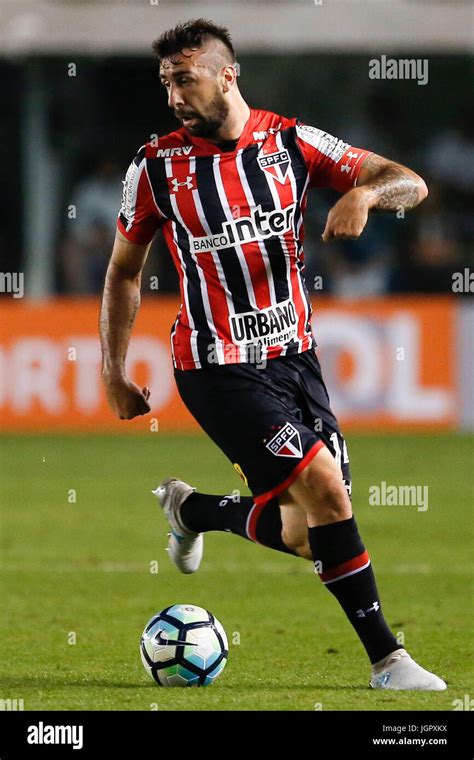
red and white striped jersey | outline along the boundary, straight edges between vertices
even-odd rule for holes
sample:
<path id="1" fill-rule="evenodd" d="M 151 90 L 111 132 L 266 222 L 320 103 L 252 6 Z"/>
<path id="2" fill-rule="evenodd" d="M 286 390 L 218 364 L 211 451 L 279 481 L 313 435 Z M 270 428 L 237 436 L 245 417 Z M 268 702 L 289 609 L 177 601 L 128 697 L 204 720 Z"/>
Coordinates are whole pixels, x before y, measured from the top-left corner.
<path id="1" fill-rule="evenodd" d="M 251 109 L 249 118 L 234 150 L 226 152 L 204 138 L 192 136 L 184 127 L 141 147 L 129 168 L 124 181 L 123 199 L 118 220 L 118 230 L 132 243 L 147 244 L 161 227 L 180 278 L 181 306 L 171 330 L 171 346 L 174 366 L 179 369 L 198 369 L 209 365 L 255 361 L 257 348 L 259 360 L 303 352 L 316 345 L 311 328 L 311 306 L 304 280 L 303 219 L 307 201 L 307 190 L 312 187 L 331 187 L 343 193 L 354 187 L 362 163 L 369 151 L 358 149 L 321 130 L 267 111 Z"/>

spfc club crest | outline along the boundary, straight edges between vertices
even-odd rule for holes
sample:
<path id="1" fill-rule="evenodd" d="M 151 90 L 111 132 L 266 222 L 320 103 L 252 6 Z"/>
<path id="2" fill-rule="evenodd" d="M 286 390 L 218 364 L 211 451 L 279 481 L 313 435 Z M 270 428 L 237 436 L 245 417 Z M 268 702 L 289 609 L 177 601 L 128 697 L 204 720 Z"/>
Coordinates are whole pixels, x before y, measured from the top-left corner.
<path id="1" fill-rule="evenodd" d="M 275 153 L 259 155 L 258 162 L 261 169 L 269 174 L 278 181 L 283 184 L 285 183 L 290 162 L 290 158 L 287 150 L 283 150 Z"/>
<path id="2" fill-rule="evenodd" d="M 303 454 L 301 440 L 299 432 L 292 424 L 288 422 L 266 443 L 266 448 L 270 450 L 272 454 L 276 456 L 298 458 L 302 458 Z"/>

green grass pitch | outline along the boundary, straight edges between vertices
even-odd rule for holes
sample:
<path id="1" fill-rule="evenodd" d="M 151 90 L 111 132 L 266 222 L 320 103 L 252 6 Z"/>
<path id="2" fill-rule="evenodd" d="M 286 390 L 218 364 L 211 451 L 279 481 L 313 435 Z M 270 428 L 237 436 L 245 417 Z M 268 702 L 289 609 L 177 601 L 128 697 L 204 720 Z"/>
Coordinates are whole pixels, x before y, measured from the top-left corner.
<path id="1" fill-rule="evenodd" d="M 473 439 L 466 435 L 349 435 L 354 507 L 362 537 L 372 557 L 386 617 L 394 632 L 405 636 L 405 645 L 418 661 L 447 680 L 448 691 L 434 694 L 371 691 L 368 687 L 369 670 L 364 651 L 336 601 L 315 576 L 311 563 L 258 546 L 229 534 L 206 534 L 204 563 L 196 575 L 181 576 L 166 557 L 166 522 L 150 492 L 164 476 L 177 475 L 206 492 L 227 493 L 243 485 L 224 455 L 204 436 L 156 433 L 139 436 L 29 436 L 5 435 L 0 439 L 1 453 L 2 540 L 1 547 L 3 598 L 1 621 L 3 675 L 0 686 L 0 699 L 24 699 L 24 710 L 427 710 L 452 710 L 454 701 L 474 692 L 468 661 L 470 630 L 469 600 L 472 592 L 469 526 L 471 522 Z M 147 620 L 164 606 L 187 601 L 208 608 L 222 621 L 230 641 L 229 661 L 217 684 L 205 689 L 165 689 L 157 687 L 144 672 L 139 656 L 139 637 Z M 429 509 L 423 513 L 413 506 L 369 506 L 369 486 L 380 483 L 429 486 Z"/>

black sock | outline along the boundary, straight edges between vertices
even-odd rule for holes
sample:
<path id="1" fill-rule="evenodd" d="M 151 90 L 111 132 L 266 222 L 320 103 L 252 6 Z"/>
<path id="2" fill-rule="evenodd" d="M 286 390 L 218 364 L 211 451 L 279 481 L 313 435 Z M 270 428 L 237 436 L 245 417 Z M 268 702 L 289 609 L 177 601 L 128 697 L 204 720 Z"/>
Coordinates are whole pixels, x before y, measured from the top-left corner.
<path id="1" fill-rule="evenodd" d="M 281 537 L 282 525 L 278 500 L 274 499 L 268 502 L 263 506 L 257 506 L 251 497 L 241 496 L 237 493 L 225 495 L 213 495 L 194 492 L 182 504 L 180 514 L 185 527 L 193 531 L 201 533 L 211 531 L 219 531 L 230 532 L 279 551 L 294 554 L 283 542 Z"/>
<path id="2" fill-rule="evenodd" d="M 380 660 L 396 649 L 401 648 L 389 628 L 383 616 L 375 580 L 369 557 L 360 538 L 354 516 L 347 520 L 308 529 L 310 546 L 315 564 L 315 570 L 330 592 L 336 597 L 356 631 L 367 653 L 372 664 Z"/>

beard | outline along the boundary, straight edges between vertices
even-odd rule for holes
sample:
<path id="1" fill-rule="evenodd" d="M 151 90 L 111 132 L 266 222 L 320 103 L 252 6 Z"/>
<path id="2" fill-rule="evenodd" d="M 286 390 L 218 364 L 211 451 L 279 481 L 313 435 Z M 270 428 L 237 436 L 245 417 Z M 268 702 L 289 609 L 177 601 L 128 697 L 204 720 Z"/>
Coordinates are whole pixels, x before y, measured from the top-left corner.
<path id="1" fill-rule="evenodd" d="M 206 114 L 194 112 L 185 112 L 186 116 L 195 118 L 195 122 L 190 125 L 185 128 L 194 136 L 208 138 L 216 138 L 219 130 L 227 118 L 229 112 L 229 108 L 224 98 L 220 92 L 216 91 L 212 100 L 206 110 Z M 177 117 L 182 121 L 183 113 Z"/>

